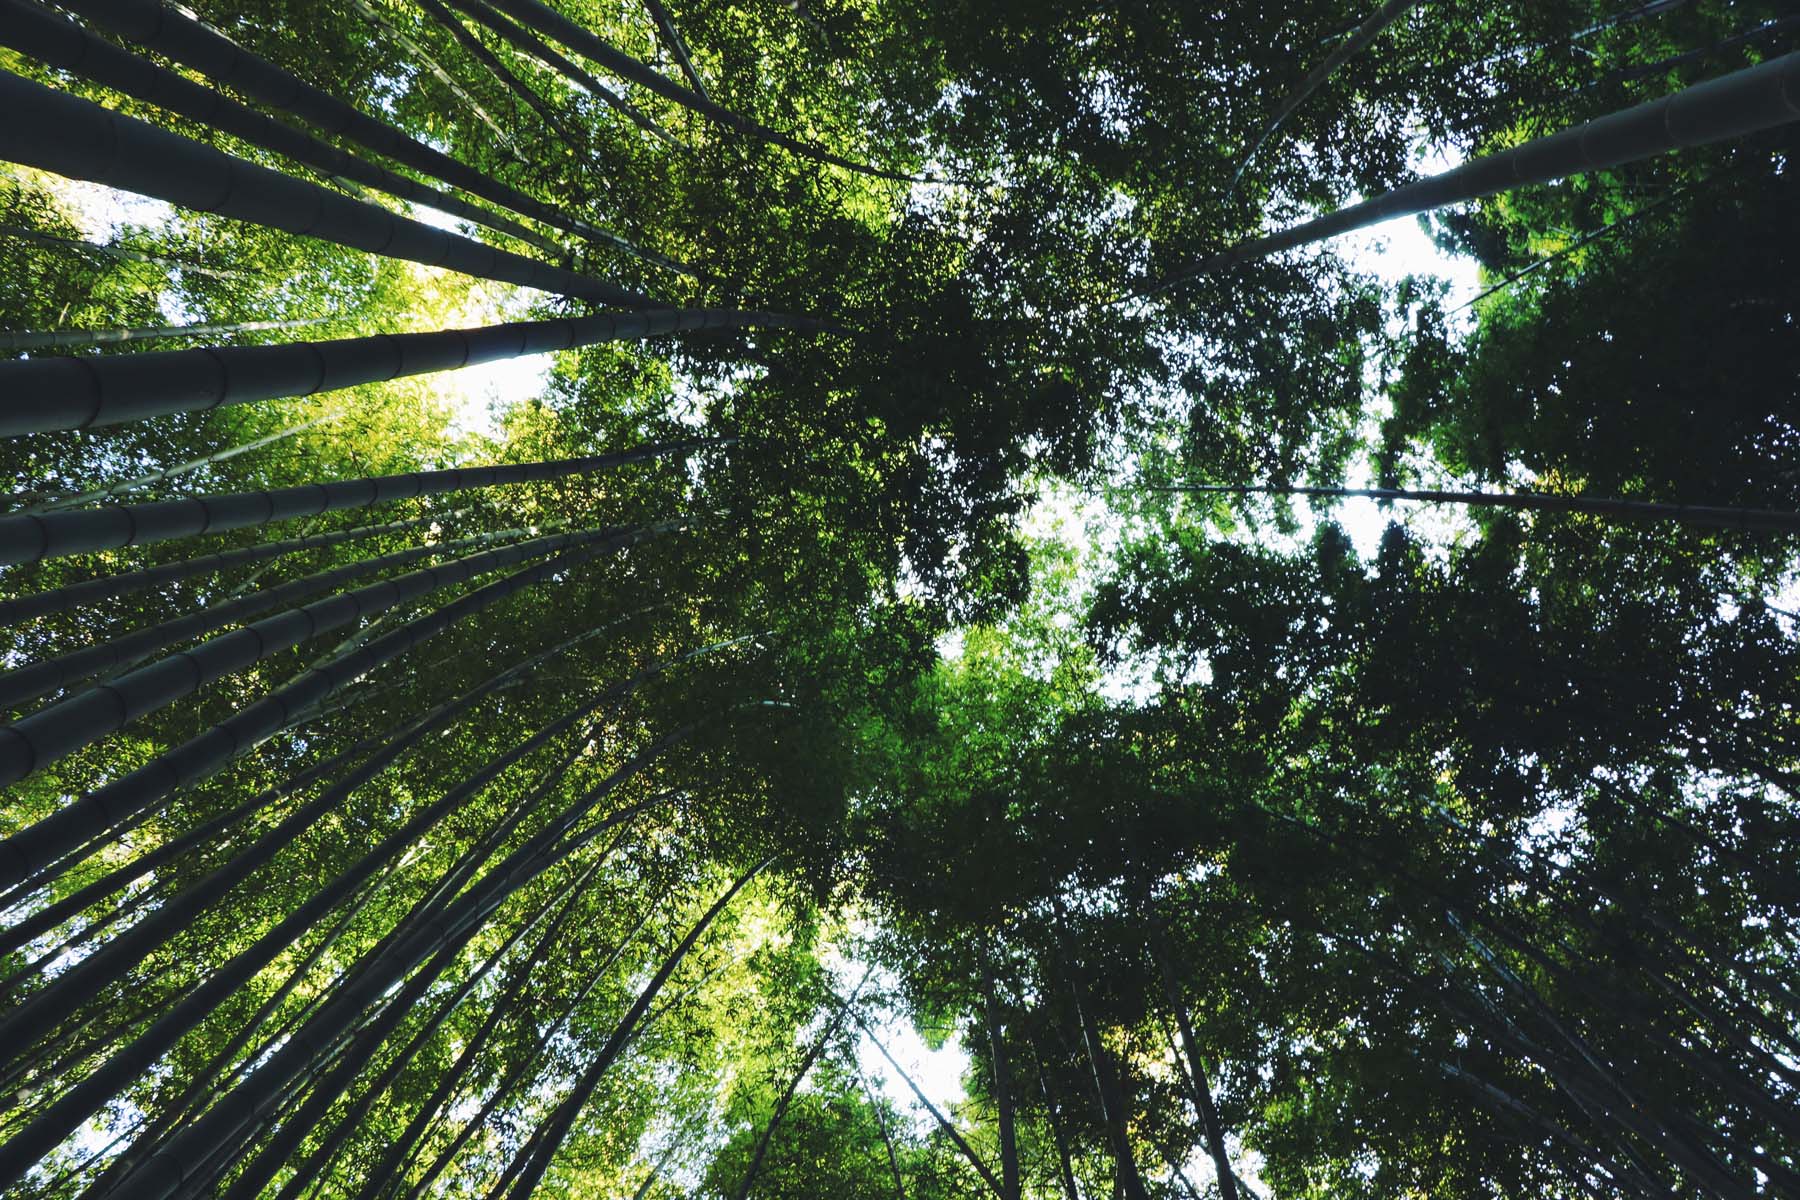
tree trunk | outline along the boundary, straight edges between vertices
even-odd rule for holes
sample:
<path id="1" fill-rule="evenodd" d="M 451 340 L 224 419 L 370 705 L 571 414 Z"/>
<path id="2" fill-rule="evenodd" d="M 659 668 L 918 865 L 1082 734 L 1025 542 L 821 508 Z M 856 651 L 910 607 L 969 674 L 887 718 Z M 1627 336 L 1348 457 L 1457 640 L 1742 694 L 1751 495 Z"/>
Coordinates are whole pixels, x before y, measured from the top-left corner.
<path id="1" fill-rule="evenodd" d="M 495 760 L 421 811 L 171 1008 L 152 1027 L 60 1099 L 0 1149 L 0 1180 L 12 1179 L 95 1112 L 229 997 L 374 875 L 398 859 L 415 840 L 525 756 L 560 736 L 593 710 L 593 704 L 581 706 Z M 149 919 L 80 964 L 7 1017 L 2 1027 L 7 1044 L 28 1045 L 68 1012 L 131 968 L 212 902 L 287 845 L 297 835 L 449 719 L 464 712 L 492 688 L 484 685 L 439 708 L 337 785 L 293 813 L 251 847 L 196 884 Z"/>
<path id="2" fill-rule="evenodd" d="M 536 0 L 491 0 L 494 6 L 530 28 L 577 51 L 616 74 L 741 135 L 781 147 L 807 159 L 836 166 L 867 176 L 909 183 L 935 183 L 934 177 L 908 175 L 852 161 L 737 114 L 667 79 L 648 64 L 622 52 Z"/>
<path id="3" fill-rule="evenodd" d="M 895 1059 L 860 1014 L 852 1013 L 853 1018 L 882 1056 L 906 1084 L 920 1103 L 997 1198 L 1004 1200 L 1003 1185 L 939 1109 L 933 1104 L 920 1087 Z"/>
<path id="4" fill-rule="evenodd" d="M 350 5 L 372 24 L 392 38 L 472 113 L 488 129 L 507 156 L 522 164 L 526 160 L 510 136 L 485 110 L 477 99 L 443 67 L 426 48 L 390 21 L 366 0 L 349 0 Z"/>
<path id="5" fill-rule="evenodd" d="M 636 538 L 628 535 L 613 542 L 590 545 L 483 586 L 351 652 L 321 664 L 192 739 L 157 756 L 147 764 L 67 804 L 53 814 L 0 841 L 0 884 L 27 877 L 65 851 L 105 835 L 108 829 L 182 785 L 204 779 L 269 736 L 289 727 L 344 685 L 413 648 L 462 619 L 584 560 L 629 546 Z"/>
<path id="6" fill-rule="evenodd" d="M 581 141 L 556 114 L 545 99 L 516 75 L 477 37 L 472 33 L 452 11 L 438 0 L 414 0 L 437 23 L 444 28 L 469 55 L 484 67 L 514 96 L 532 110 L 563 143 L 571 154 L 585 154 Z"/>
<path id="7" fill-rule="evenodd" d="M 1068 970 L 1066 976 L 1074 1001 L 1085 1050 L 1093 1071 L 1102 1107 L 1102 1113 L 1115 1154 L 1118 1184 L 1127 1200 L 1149 1200 L 1130 1141 L 1129 1119 L 1115 1065 L 1099 1037 L 1099 1032 L 1088 1016 L 1085 991 L 1076 970 Z"/>
<path id="8" fill-rule="evenodd" d="M 514 1200 L 530 1200 L 554 1156 L 566 1138 L 601 1079 L 636 1032 L 638 1024 L 662 987 L 707 929 L 741 889 L 774 860 L 768 857 L 748 870 L 729 886 L 665 959 L 575 1085 L 512 1162 L 494 1193 L 498 1193 L 511 1176 L 510 1194 Z"/>
<path id="9" fill-rule="evenodd" d="M 645 0 L 645 4 L 660 34 L 669 47 L 679 67 L 688 80 L 695 94 L 705 103 L 713 103 L 697 72 L 691 63 L 687 47 L 675 27 L 668 9 L 658 0 Z"/>
<path id="10" fill-rule="evenodd" d="M 651 303 L 644 295 L 491 247 L 219 151 L 211 147 L 0 70 L 0 103 L 16 116 L 0 127 L 0 158 L 148 196 L 176 205 L 320 239 L 358 250 L 601 303 L 640 307 Z"/>
<path id="11" fill-rule="evenodd" d="M 639 127 L 672 147 L 680 148 L 680 143 L 659 124 L 637 107 L 609 88 L 529 30 L 518 24 L 484 0 L 448 0 L 452 5 L 504 40 L 522 54 L 537 60 L 569 81 L 626 117 Z"/>
<path id="12" fill-rule="evenodd" d="M 1213 1160 L 1222 1200 L 1237 1200 L 1236 1180 L 1224 1140 L 1223 1129 L 1210 1089 L 1204 1059 L 1199 1050 L 1187 1006 L 1183 999 L 1165 946 L 1156 957 L 1165 998 L 1171 1007 L 1186 1055 L 1183 1079 L 1188 1084 L 1207 1139 L 1208 1149 Z"/>
<path id="13" fill-rule="evenodd" d="M 1655 520 L 1714 527 L 1791 531 L 1800 528 L 1800 513 L 1777 510 L 1644 502 L 1580 496 L 1537 493 L 1500 493 L 1380 488 L 1338 488 L 1291 485 L 1177 485 L 1151 489 L 1157 491 L 1249 495 L 1310 496 L 1328 498 L 1366 498 L 1384 501 L 1439 503 L 1561 513 L 1588 513 L 1603 516 Z"/>
<path id="14" fill-rule="evenodd" d="M 1737 138 L 1800 119 L 1800 53 L 1794 53 L 1506 150 L 1477 158 L 1438 175 L 1408 184 L 1375 198 L 1269 236 L 1242 243 L 1175 272 L 1146 290 L 1156 292 L 1193 278 L 1386 221 L 1496 194 L 1517 187 L 1614 167 L 1678 149 Z"/>
<path id="15" fill-rule="evenodd" d="M 116 496 L 190 473 L 298 435 L 340 415 L 336 410 L 329 410 L 320 416 L 284 428 L 248 442 L 225 447 L 208 454 L 106 486 L 73 495 L 49 497 L 8 515 L 27 515 L 82 507 L 108 501 Z"/>
<path id="16" fill-rule="evenodd" d="M 0 709 L 12 708 L 100 673 L 122 671 L 146 658 L 187 641 L 210 634 L 249 617 L 364 576 L 432 557 L 524 534 L 527 530 L 508 530 L 408 549 L 360 560 L 208 606 L 195 612 L 78 650 L 0 673 Z"/>
<path id="17" fill-rule="evenodd" d="M 1227 191 L 1234 192 L 1244 173 L 1257 153 L 1286 119 L 1326 82 L 1337 69 L 1371 45 L 1388 26 L 1420 4 L 1421 0 L 1388 0 L 1360 25 L 1284 99 L 1248 150 L 1233 176 Z"/>
<path id="18" fill-rule="evenodd" d="M 365 508 L 421 496 L 561 479 L 670 456 L 685 456 L 712 443 L 689 442 L 651 446 L 605 455 L 531 463 L 377 476 L 258 492 L 218 494 L 23 517 L 0 517 L 0 563 L 19 563 L 118 548 L 145 545 L 332 512 Z"/>
<path id="19" fill-rule="evenodd" d="M 874 1114 L 879 1132 L 884 1144 L 894 1184 L 896 1200 L 907 1200 L 896 1149 L 888 1129 L 882 1102 L 868 1082 L 860 1067 L 853 1065 L 857 1078 Z"/>
<path id="20" fill-rule="evenodd" d="M 89 606 L 116 597 L 240 565 L 275 558 L 300 551 L 407 531 L 446 519 L 439 513 L 415 518 L 266 543 L 95 578 L 28 595 L 0 600 L 0 625 L 9 625 L 51 614 Z"/>
<path id="21" fill-rule="evenodd" d="M 818 331 L 827 327 L 816 319 L 774 313 L 702 309 L 653 311 L 506 323 L 488 327 L 258 346 L 227 346 L 131 354 L 0 361 L 0 390 L 10 401 L 0 419 L 0 436 L 96 426 L 264 400 L 307 395 L 522 356 L 690 331 L 755 328 Z"/>
<path id="22" fill-rule="evenodd" d="M 176 326 L 157 326 L 122 329 L 0 332 L 0 351 L 20 351 L 53 348 L 75 348 L 135 341 L 285 330 L 319 325 L 343 319 L 334 315 L 330 317 Z"/>
<path id="23" fill-rule="evenodd" d="M 539 538 L 439 564 L 333 596 L 255 622 L 47 706 L 0 729 L 0 785 L 9 784 L 42 769 L 200 688 L 328 631 L 422 599 L 432 593 L 532 559 L 564 552 L 617 536 L 615 529 Z"/>
<path id="24" fill-rule="evenodd" d="M 163 1200 L 177 1191 L 209 1157 L 243 1141 L 247 1130 L 273 1110 L 284 1090 L 319 1055 L 346 1033 L 369 1006 L 378 1002 L 393 984 L 437 952 L 474 934 L 502 902 L 561 858 L 557 842 L 605 795 L 652 764 L 680 735 L 669 735 L 639 753 L 527 841 L 417 932 L 370 955 L 352 978 L 335 988 L 329 1001 L 274 1054 L 203 1116 L 148 1158 L 136 1174 L 122 1183 L 111 1200 Z M 633 806 L 606 818 L 613 823 L 635 816 L 642 806 Z"/>
<path id="25" fill-rule="evenodd" d="M 758 1140 L 749 1165 L 736 1193 L 736 1200 L 747 1200 L 773 1137 L 781 1122 L 790 1103 L 798 1088 L 825 1050 L 841 1025 L 849 1006 L 853 1004 L 863 985 L 859 982 L 858 989 L 839 1005 L 838 1011 L 828 1026 L 820 1034 L 795 1073 L 791 1076 Z M 864 984 L 872 971 L 864 975 Z"/>
<path id="26" fill-rule="evenodd" d="M 0 42 L 54 67 L 69 70 L 103 86 L 125 93 L 306 165 L 329 177 L 340 177 L 502 232 L 552 254 L 562 254 L 562 246 L 523 224 L 356 157 L 86 32 L 80 26 L 25 0 L 0 0 Z"/>
<path id="27" fill-rule="evenodd" d="M 1021 1182 L 1009 1062 L 1003 1035 L 997 987 L 991 967 L 984 967 L 983 985 L 986 1021 L 994 1077 L 1001 1162 L 1002 1200 L 1021 1200 Z"/>
<path id="28" fill-rule="evenodd" d="M 408 167 L 565 232 L 588 238 L 603 232 L 475 170 L 387 124 L 362 113 L 277 66 L 246 51 L 166 0 L 70 0 L 60 6 L 124 39 L 186 65 L 256 101 L 349 140 Z"/>

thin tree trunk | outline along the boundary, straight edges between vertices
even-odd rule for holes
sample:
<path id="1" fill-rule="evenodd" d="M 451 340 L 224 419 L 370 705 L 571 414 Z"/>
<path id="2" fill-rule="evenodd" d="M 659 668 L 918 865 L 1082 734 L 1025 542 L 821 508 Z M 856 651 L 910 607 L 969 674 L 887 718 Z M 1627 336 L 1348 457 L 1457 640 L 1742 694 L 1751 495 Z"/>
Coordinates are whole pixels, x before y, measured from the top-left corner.
<path id="1" fill-rule="evenodd" d="M 1182 997 L 1166 947 L 1160 947 L 1156 957 L 1165 998 L 1173 1012 L 1186 1057 L 1182 1075 L 1190 1090 L 1207 1139 L 1208 1149 L 1213 1160 L 1222 1200 L 1237 1200 L 1235 1176 L 1224 1141 L 1223 1130 L 1207 1078 L 1205 1060 L 1200 1052 L 1186 1003 Z"/>
<path id="2" fill-rule="evenodd" d="M 1716 41 L 1710 45 L 1648 63 L 1616 70 L 1566 94 L 1575 95 L 1598 88 L 1640 80 L 1664 74 L 1681 67 L 1699 63 L 1729 50 L 1793 28 L 1800 23 L 1800 15 L 1790 15 L 1771 20 Z"/>
<path id="3" fill-rule="evenodd" d="M 1128 1200 L 1149 1200 L 1130 1142 L 1129 1120 L 1114 1062 L 1099 1038 L 1099 1033 L 1087 1014 L 1087 999 L 1077 971 L 1071 970 L 1065 974 L 1075 1002 L 1076 1013 L 1087 1056 L 1093 1071 L 1102 1106 L 1102 1114 L 1114 1149 L 1119 1186 Z"/>
<path id="4" fill-rule="evenodd" d="M 55 813 L 0 842 L 0 885 L 30 875 L 57 856 L 82 843 L 103 836 L 108 829 L 182 785 L 204 779 L 263 740 L 305 718 L 307 712 L 348 683 L 426 641 L 466 617 L 578 563 L 629 546 L 639 538 L 630 534 L 612 542 L 590 545 L 484 585 L 354 651 L 322 663 L 187 742 L 161 754 L 143 766 L 67 804 Z"/>
<path id="5" fill-rule="evenodd" d="M 504 957 L 547 917 L 552 917 L 548 930 L 525 960 L 524 974 L 539 960 L 574 909 L 578 892 L 592 877 L 604 859 L 596 859 L 515 931 L 439 1005 L 435 1013 L 363 1088 L 361 1096 L 337 1119 L 335 1128 L 287 1178 L 274 1200 L 298 1200 L 298 1193 L 319 1176 L 373 1107 L 423 1047 Z M 389 1003 L 382 1017 L 361 1033 L 345 1053 L 340 1084 L 328 1079 L 308 1102 L 284 1121 L 275 1137 L 237 1177 L 220 1200 L 253 1200 L 281 1166 L 297 1152 L 301 1142 L 324 1117 L 338 1094 L 343 1094 L 380 1046 L 420 1002 L 438 974 L 427 969 L 418 973 Z"/>
<path id="6" fill-rule="evenodd" d="M 1439 503 L 1561 513 L 1589 513 L 1604 516 L 1667 521 L 1713 527 L 1771 530 L 1800 530 L 1800 513 L 1780 510 L 1661 503 L 1541 493 L 1495 493 L 1462 491 L 1313 487 L 1294 485 L 1178 485 L 1150 489 L 1156 491 L 1248 495 L 1309 496 L 1338 499 L 1356 497 L 1387 501 Z"/>
<path id="7" fill-rule="evenodd" d="M 876 1120 L 878 1130 L 884 1144 L 894 1184 L 896 1200 L 907 1200 L 895 1145 L 888 1129 L 882 1100 L 878 1098 L 859 1065 L 852 1063 L 853 1069 L 869 1103 Z"/>
<path id="8" fill-rule="evenodd" d="M 1059 1178 L 1064 1191 L 1065 1200 L 1080 1200 L 1067 1139 L 1043 1063 L 1041 1053 L 1034 1040 L 1032 1048 L 1035 1066 L 1046 1107 L 1046 1113 L 1057 1155 Z"/>
<path id="9" fill-rule="evenodd" d="M 526 1058 L 501 1078 L 494 1092 L 445 1149 L 438 1155 L 429 1169 L 406 1193 L 404 1200 L 417 1200 L 449 1165 L 469 1139 L 483 1126 L 492 1113 L 535 1066 L 548 1046 L 647 924 L 659 900 L 646 905 L 634 927 L 615 947 L 603 964 L 592 972 L 569 1006 L 540 1032 Z M 375 1200 L 379 1193 L 372 1178 L 354 1200 Z M 429 1130 L 419 1130 L 413 1140 L 423 1137 Z"/>
<path id="10" fill-rule="evenodd" d="M 996 981 L 991 967 L 983 965 L 983 985 L 985 1015 L 995 1082 L 999 1147 L 1001 1159 L 1002 1200 L 1021 1200 L 1021 1181 L 1009 1063 L 1003 1032 Z"/>
<path id="11" fill-rule="evenodd" d="M 1421 213 L 1528 185 L 1626 164 L 1677 149 L 1739 138 L 1800 119 L 1800 53 L 1794 53 L 1494 154 L 1479 157 L 1438 175 L 1408 184 L 1365 202 L 1270 235 L 1239 244 L 1179 270 L 1144 290 L 1153 293 L 1205 274 L 1216 273 L 1277 252 L 1310 244 L 1398 217 Z"/>
<path id="12" fill-rule="evenodd" d="M 0 126 L 0 158 L 148 196 L 176 205 L 324 240 L 354 249 L 553 293 L 632 307 L 649 305 L 649 297 L 480 243 L 262 166 L 1 70 L 0 101 L 15 117 Z"/>
<path id="13" fill-rule="evenodd" d="M 0 1180 L 11 1180 L 83 1122 L 316 923 L 407 850 L 427 830 L 525 756 L 560 736 L 593 710 L 592 704 L 580 707 L 507 752 L 417 814 L 171 1008 L 154 1025 L 0 1148 Z M 350 795 L 448 719 L 459 715 L 490 689 L 478 688 L 430 715 L 339 784 L 295 812 L 253 846 L 192 887 L 167 908 L 68 973 L 7 1017 L 3 1027 L 8 1044 L 28 1045 L 67 1011 L 131 968 L 207 906 Z"/>
<path id="14" fill-rule="evenodd" d="M 841 1025 L 849 1006 L 853 1004 L 873 971 L 872 966 L 848 998 L 839 1002 L 838 1010 L 829 1024 L 820 1034 L 795 1073 L 791 1076 L 758 1140 L 749 1165 L 736 1192 L 736 1200 L 747 1200 L 773 1137 L 800 1085 L 816 1063 Z"/>
<path id="15" fill-rule="evenodd" d="M 0 436 L 96 426 L 263 400 L 306 395 L 521 356 L 691 331 L 757 328 L 821 331 L 826 324 L 813 318 L 739 310 L 673 309 L 536 321 L 511 322 L 487 327 L 259 346 L 226 346 L 134 354 L 51 358 L 0 362 L 0 390 L 10 401 L 0 419 Z"/>
<path id="16" fill-rule="evenodd" d="M 425 47 L 396 26 L 365 0 L 349 0 L 350 4 L 367 20 L 395 40 L 453 95 L 463 103 L 490 132 L 509 156 L 516 161 L 525 161 L 517 145 L 481 105 L 436 59 Z"/>
<path id="17" fill-rule="evenodd" d="M 90 606 L 116 597 L 240 565 L 279 557 L 301 551 L 407 531 L 447 519 L 440 513 L 415 518 L 266 543 L 95 578 L 36 593 L 0 601 L 0 625 L 10 625 L 59 612 Z"/>
<path id="18" fill-rule="evenodd" d="M 85 648 L 0 673 L 0 709 L 12 708 L 100 673 L 125 670 L 148 657 L 192 639 L 206 636 L 253 615 L 317 593 L 331 590 L 348 581 L 443 554 L 449 554 L 528 533 L 524 530 L 505 530 L 434 545 L 421 546 L 361 560 L 210 605 L 188 615 L 116 637 Z"/>
<path id="19" fill-rule="evenodd" d="M 680 735 L 669 735 L 640 752 L 543 829 L 538 831 L 487 875 L 411 936 L 379 949 L 290 1040 L 206 1114 L 146 1160 L 136 1175 L 122 1183 L 111 1200 L 163 1200 L 177 1191 L 201 1163 L 224 1148 L 242 1144 L 247 1130 L 273 1110 L 285 1087 L 300 1075 L 312 1060 L 346 1033 L 360 1015 L 395 983 L 439 951 L 470 938 L 506 899 L 561 858 L 568 848 L 556 844 L 602 798 L 653 763 Z M 642 806 L 631 806 L 606 819 L 611 822 L 633 817 Z"/>
<path id="20" fill-rule="evenodd" d="M 1244 156 L 1227 189 L 1228 194 L 1234 192 L 1250 162 L 1285 120 L 1321 87 L 1337 69 L 1371 45 L 1386 28 L 1420 4 L 1423 0 L 1387 0 L 1384 4 L 1361 24 L 1283 100 Z"/>
<path id="21" fill-rule="evenodd" d="M 80 507 L 108 501 L 117 496 L 190 473 L 296 436 L 341 414 L 332 409 L 317 417 L 292 425 L 250 441 L 222 448 L 205 455 L 103 487 L 73 495 L 50 497 L 8 515 L 31 515 Z"/>
<path id="22" fill-rule="evenodd" d="M 906 1084 L 916 1098 L 998 1199 L 1005 1200 L 1002 1183 L 982 1161 L 969 1144 L 897 1061 L 859 1013 L 852 1013 L 853 1018 L 882 1056 Z"/>
<path id="23" fill-rule="evenodd" d="M 802 157 L 877 178 L 910 183 L 936 183 L 935 176 L 915 176 L 858 163 L 737 114 L 667 79 L 646 63 L 620 51 L 536 0 L 492 0 L 493 5 L 528 27 L 575 50 L 614 73 L 739 134 L 789 150 Z"/>
<path id="24" fill-rule="evenodd" d="M 19 351 L 52 348 L 78 348 L 135 341 L 285 330 L 320 325 L 343 319 L 335 316 L 289 320 L 143 327 L 124 329 L 0 332 L 0 351 Z"/>
<path id="25" fill-rule="evenodd" d="M 260 278 L 256 273 L 215 267 L 188 259 L 154 255 L 128 247 L 57 236 L 22 227 L 0 224 L 0 234 L 42 245 L 84 253 L 113 260 L 161 267 L 169 271 L 186 272 L 211 278 L 255 282 Z"/>
<path id="26" fill-rule="evenodd" d="M 469 55 L 484 67 L 513 95 L 531 109 L 562 142 L 572 155 L 585 152 L 581 141 L 556 114 L 544 97 L 517 76 L 476 36 L 466 27 L 456 14 L 438 0 L 415 0 L 419 7 L 448 32 Z"/>
<path id="27" fill-rule="evenodd" d="M 97 902 L 124 889 L 138 878 L 175 859 L 279 800 L 297 792 L 353 761 L 356 757 L 377 743 L 375 739 L 367 739 L 254 795 L 239 804 L 122 865 L 66 897 L 38 911 L 0 933 L 0 954 L 14 953 Z M 28 971 L 7 980 L 7 987 L 30 976 Z M 48 957 L 40 957 L 38 963 L 48 963 Z"/>
<path id="28" fill-rule="evenodd" d="M 369 477 L 257 492 L 217 494 L 24 517 L 0 517 L 0 562 L 17 563 L 154 543 L 340 511 L 357 509 L 430 495 L 568 478 L 670 456 L 684 457 L 712 443 L 697 441 L 662 445 L 582 458 Z"/>
<path id="29" fill-rule="evenodd" d="M 571 234 L 586 237 L 604 233 L 551 205 L 542 203 L 463 164 L 390 125 L 366 115 L 277 66 L 246 51 L 166 0 L 68 0 L 62 7 L 124 39 L 191 67 L 257 102 L 279 110 L 316 127 L 344 137 L 372 151 L 501 206 Z"/>
<path id="30" fill-rule="evenodd" d="M 698 921 L 664 961 L 577 1082 L 519 1154 L 506 1173 L 514 1179 L 510 1191 L 513 1200 L 529 1200 L 587 1102 L 628 1041 L 658 993 L 705 931 L 741 889 L 774 860 L 768 857 L 738 877 Z"/>
<path id="31" fill-rule="evenodd" d="M 691 61 L 687 47 L 675 27 L 671 15 L 661 0 L 645 0 L 645 4 L 660 34 L 669 47 L 679 67 L 688 80 L 695 94 L 703 101 L 710 104 L 712 100 Z"/>
<path id="32" fill-rule="evenodd" d="M 75 24 L 26 0 L 0 0 L 0 41 L 47 64 L 75 72 L 103 86 L 128 94 L 314 168 L 328 177 L 345 179 L 502 232 L 555 255 L 564 249 L 530 227 L 352 155 L 86 32 Z"/>
<path id="33" fill-rule="evenodd" d="M 260 620 L 46 706 L 0 729 L 0 786 L 22 779 L 209 684 L 328 631 L 428 597 L 433 593 L 533 559 L 575 549 L 618 534 L 614 529 L 538 538 L 427 567 L 307 604 Z"/>
<path id="34" fill-rule="evenodd" d="M 503 39 L 524 55 L 536 59 L 605 104 L 619 112 L 641 128 L 671 146 L 679 148 L 680 144 L 658 123 L 531 32 L 494 8 L 487 0 L 448 0 L 451 4 Z"/>

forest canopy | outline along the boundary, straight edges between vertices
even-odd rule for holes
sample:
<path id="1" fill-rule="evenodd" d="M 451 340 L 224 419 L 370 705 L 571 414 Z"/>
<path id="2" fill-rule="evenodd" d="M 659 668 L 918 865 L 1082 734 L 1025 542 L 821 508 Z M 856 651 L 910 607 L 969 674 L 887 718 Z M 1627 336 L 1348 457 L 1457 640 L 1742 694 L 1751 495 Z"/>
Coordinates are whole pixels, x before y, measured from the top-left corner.
<path id="1" fill-rule="evenodd" d="M 0 900 L 0 1194 L 38 1199 L 945 1200 L 1744 1200 L 1800 1194 L 1800 9 L 1790 0 L 1286 0 L 1212 5 L 986 0 L 0 0 Z"/>

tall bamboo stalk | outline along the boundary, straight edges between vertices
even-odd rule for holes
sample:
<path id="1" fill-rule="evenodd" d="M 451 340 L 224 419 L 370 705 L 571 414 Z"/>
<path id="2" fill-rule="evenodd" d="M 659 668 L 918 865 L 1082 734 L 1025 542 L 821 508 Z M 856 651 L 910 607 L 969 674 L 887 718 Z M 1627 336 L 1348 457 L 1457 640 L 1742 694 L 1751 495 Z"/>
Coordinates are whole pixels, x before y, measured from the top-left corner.
<path id="1" fill-rule="evenodd" d="M 531 227 L 348 153 L 139 56 L 100 39 L 31 0 L 0 0 L 0 42 L 56 68 L 72 71 L 96 83 L 140 99 L 306 165 L 329 177 L 343 178 L 504 233 L 555 255 L 563 248 Z"/>
<path id="2" fill-rule="evenodd" d="M 1800 513 L 1792 511 L 1631 501 L 1617 499 L 1541 493 L 1494 493 L 1444 490 L 1314 487 L 1295 485 L 1171 485 L 1149 489 L 1154 491 L 1221 494 L 1305 496 L 1336 499 L 1365 498 L 1386 501 L 1437 503 L 1561 513 L 1581 513 L 1746 530 L 1800 531 Z"/>
<path id="3" fill-rule="evenodd" d="M 725 309 L 664 309 L 557 319 L 511 322 L 476 328 L 258 346 L 224 346 L 136 354 L 65 357 L 0 362 L 0 393 L 10 401 L 0 416 L 0 436 L 90 427 L 276 398 L 301 396 L 532 354 L 546 353 L 620 340 L 635 340 L 681 332 L 753 328 L 819 331 L 828 327 L 818 319 L 785 314 Z"/>
<path id="4" fill-rule="evenodd" d="M 249 493 L 229 493 L 19 517 L 0 517 L 0 563 L 28 562 L 127 546 L 138 546 L 332 512 L 358 509 L 422 496 L 567 478 L 669 456 L 686 456 L 704 444 L 689 442 L 573 459 L 377 476 Z"/>
<path id="5" fill-rule="evenodd" d="M 1441 174 L 1407 184 L 1375 198 L 1264 237 L 1245 242 L 1180 269 L 1145 290 L 1153 293 L 1196 277 L 1400 217 L 1426 212 L 1526 185 L 1614 167 L 1678 149 L 1738 138 L 1800 119 L 1800 52 L 1796 52 L 1499 152 L 1476 158 Z"/>
<path id="6" fill-rule="evenodd" d="M 0 71 L 0 103 L 14 118 L 0 125 L 0 158 L 148 196 L 182 207 L 216 214 L 392 258 L 441 267 L 469 275 L 610 304 L 640 307 L 651 302 L 642 294 L 523 257 L 420 222 L 259 165 L 5 71 Z"/>
<path id="7" fill-rule="evenodd" d="M 323 131 L 342 136 L 370 150 L 505 208 L 578 236 L 611 236 L 551 205 L 546 204 L 486 176 L 388 124 L 360 112 L 335 97 L 250 52 L 206 26 L 169 0 L 59 0 L 60 6 L 130 42 L 179 62 L 256 101 L 283 111 Z"/>

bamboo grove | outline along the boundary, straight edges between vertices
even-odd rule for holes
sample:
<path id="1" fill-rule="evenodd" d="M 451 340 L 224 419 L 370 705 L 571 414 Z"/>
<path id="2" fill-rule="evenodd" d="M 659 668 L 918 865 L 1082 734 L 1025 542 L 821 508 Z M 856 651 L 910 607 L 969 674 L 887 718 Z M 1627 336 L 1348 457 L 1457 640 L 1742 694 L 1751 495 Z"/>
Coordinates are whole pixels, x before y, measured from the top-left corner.
<path id="1" fill-rule="evenodd" d="M 0 448 L 12 487 L 0 525 L 0 1191 L 91 1200 L 521 1197 L 1239 1200 L 1568 1197 L 1733 1200 L 1800 1195 L 1800 283 L 1800 13 L 1787 0 L 1307 0 L 1210 6 L 1067 0 L 0 0 Z M 1481 282 L 1466 298 L 1356 238 L 1413 227 Z M 921 1071 L 920 1046 L 948 1046 L 956 1087 Z"/>

